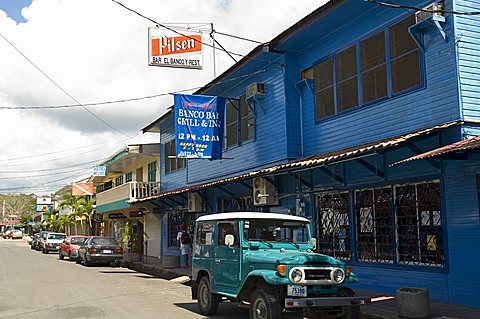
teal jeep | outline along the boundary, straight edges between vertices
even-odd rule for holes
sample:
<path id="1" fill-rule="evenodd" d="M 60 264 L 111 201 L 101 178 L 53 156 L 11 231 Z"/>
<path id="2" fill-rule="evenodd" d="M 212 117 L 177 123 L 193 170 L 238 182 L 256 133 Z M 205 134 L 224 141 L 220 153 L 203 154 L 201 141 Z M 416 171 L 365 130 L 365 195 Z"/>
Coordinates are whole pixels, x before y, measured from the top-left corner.
<path id="1" fill-rule="evenodd" d="M 250 318 L 263 318 L 268 319 L 281 318 L 291 313 L 307 317 L 324 316 L 342 318 L 356 318 L 361 300 L 355 297 L 353 291 L 343 285 L 358 282 L 357 278 L 343 262 L 329 256 L 313 252 L 317 242 L 310 235 L 310 225 L 308 219 L 290 215 L 267 213 L 242 212 L 214 214 L 203 216 L 197 219 L 195 227 L 192 268 L 192 299 L 197 299 L 201 315 L 212 315 L 217 311 L 218 305 L 222 300 L 237 301 L 250 304 Z"/>

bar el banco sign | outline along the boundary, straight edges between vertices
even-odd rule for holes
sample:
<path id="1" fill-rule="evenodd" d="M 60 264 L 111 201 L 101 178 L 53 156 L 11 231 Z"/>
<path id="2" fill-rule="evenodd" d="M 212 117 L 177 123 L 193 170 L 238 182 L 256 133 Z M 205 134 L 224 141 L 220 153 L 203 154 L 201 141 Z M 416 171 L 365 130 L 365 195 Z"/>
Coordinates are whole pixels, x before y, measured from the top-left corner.
<path id="1" fill-rule="evenodd" d="M 165 34 L 165 30 L 161 30 L 156 28 L 149 28 L 149 66 L 160 66 L 195 69 L 202 69 L 203 65 L 202 42 L 202 34 L 184 33 L 184 35 L 174 34 Z"/>

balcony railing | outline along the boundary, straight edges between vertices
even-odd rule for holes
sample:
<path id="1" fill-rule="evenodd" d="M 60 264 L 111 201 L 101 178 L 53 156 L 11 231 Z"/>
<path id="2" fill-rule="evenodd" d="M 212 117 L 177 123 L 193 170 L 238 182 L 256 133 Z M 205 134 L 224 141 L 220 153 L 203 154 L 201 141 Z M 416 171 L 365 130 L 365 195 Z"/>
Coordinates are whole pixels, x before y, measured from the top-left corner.
<path id="1" fill-rule="evenodd" d="M 117 201 L 124 200 L 128 201 L 152 196 L 158 194 L 160 190 L 160 182 L 129 182 L 113 188 L 96 194 L 96 202 L 97 206 L 112 203 Z"/>

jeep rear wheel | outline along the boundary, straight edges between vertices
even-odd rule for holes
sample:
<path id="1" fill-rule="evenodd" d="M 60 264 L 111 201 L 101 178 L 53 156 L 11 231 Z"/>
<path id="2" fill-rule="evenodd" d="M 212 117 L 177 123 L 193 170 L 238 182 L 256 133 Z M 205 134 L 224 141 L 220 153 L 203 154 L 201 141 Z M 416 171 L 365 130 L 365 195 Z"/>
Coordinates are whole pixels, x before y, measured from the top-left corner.
<path id="1" fill-rule="evenodd" d="M 251 297 L 250 306 L 250 319 L 280 319 L 282 312 L 280 303 L 277 296 L 268 293 L 262 289 L 258 289 L 254 291 Z"/>
<path id="2" fill-rule="evenodd" d="M 205 276 L 201 278 L 198 286 L 197 295 L 199 308 L 201 314 L 207 316 L 216 313 L 220 300 L 220 296 L 211 292 L 209 278 Z"/>

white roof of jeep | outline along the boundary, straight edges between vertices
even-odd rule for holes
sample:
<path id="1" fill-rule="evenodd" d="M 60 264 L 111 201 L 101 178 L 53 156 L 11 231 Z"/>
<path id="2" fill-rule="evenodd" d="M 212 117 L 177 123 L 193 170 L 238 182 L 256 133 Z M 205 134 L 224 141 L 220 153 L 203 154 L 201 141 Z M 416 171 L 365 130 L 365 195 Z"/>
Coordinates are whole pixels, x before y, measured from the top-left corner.
<path id="1" fill-rule="evenodd" d="M 295 216 L 284 214 L 273 213 L 251 212 L 231 212 L 225 213 L 212 214 L 199 217 L 196 221 L 209 221 L 216 220 L 239 219 L 268 219 L 285 220 L 296 221 L 309 222 L 309 220 L 303 217 Z"/>

